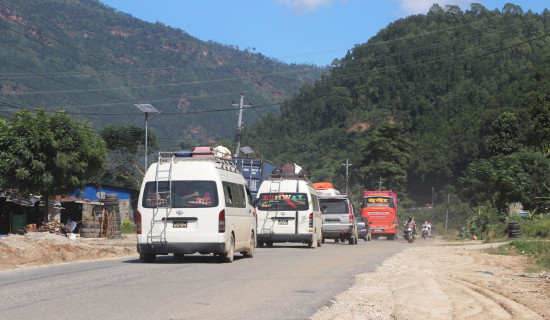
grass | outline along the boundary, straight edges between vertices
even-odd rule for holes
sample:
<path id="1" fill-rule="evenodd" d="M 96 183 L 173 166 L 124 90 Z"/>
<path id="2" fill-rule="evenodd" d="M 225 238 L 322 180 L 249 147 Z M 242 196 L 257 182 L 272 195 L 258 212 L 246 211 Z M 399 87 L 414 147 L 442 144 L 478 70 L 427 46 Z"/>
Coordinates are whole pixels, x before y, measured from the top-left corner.
<path id="1" fill-rule="evenodd" d="M 542 240 L 515 240 L 495 248 L 488 249 L 487 252 L 494 254 L 509 255 L 528 255 L 534 258 L 536 265 L 531 266 L 527 272 L 539 272 L 542 270 L 550 270 L 550 241 Z"/>

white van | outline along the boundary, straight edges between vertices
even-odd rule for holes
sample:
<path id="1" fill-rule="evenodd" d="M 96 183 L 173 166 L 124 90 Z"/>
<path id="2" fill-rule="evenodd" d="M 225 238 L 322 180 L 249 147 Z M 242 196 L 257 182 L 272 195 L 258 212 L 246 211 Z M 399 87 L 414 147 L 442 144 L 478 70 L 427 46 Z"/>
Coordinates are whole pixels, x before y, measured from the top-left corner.
<path id="1" fill-rule="evenodd" d="M 180 157 L 178 153 L 164 152 L 159 153 L 159 161 L 150 166 L 144 178 L 139 196 L 137 212 L 137 248 L 141 259 L 147 262 L 154 262 L 157 255 L 166 255 L 171 253 L 178 257 L 188 254 L 198 253 L 205 254 L 212 253 L 229 263 L 233 261 L 234 252 L 240 252 L 246 257 L 252 257 L 256 243 L 256 226 L 257 220 L 250 192 L 242 175 L 230 160 L 214 155 L 213 150 L 209 148 L 212 152 L 201 153 L 195 152 Z"/>
<path id="2" fill-rule="evenodd" d="M 317 194 L 311 182 L 299 166 L 292 164 L 285 164 L 279 172 L 270 175 L 260 186 L 256 200 L 256 207 L 258 218 L 257 236 L 258 247 L 265 244 L 269 247 L 276 242 L 292 242 L 307 243 L 309 247 L 320 247 L 322 243 L 322 217 Z"/>

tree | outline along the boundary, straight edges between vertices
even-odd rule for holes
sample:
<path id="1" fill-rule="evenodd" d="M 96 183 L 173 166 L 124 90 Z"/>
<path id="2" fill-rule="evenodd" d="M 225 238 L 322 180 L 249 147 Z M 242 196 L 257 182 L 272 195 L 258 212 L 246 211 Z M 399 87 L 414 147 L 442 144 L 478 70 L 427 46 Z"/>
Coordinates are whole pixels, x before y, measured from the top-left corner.
<path id="1" fill-rule="evenodd" d="M 395 191 L 404 193 L 407 180 L 407 173 L 410 157 L 410 141 L 404 136 L 404 128 L 402 124 L 395 124 L 385 123 L 370 133 L 362 150 L 362 156 L 363 156 L 361 172 L 362 177 L 367 181 L 376 181 L 380 178 L 382 179 L 386 188 L 391 189 Z"/>
<path id="2" fill-rule="evenodd" d="M 479 205 L 488 202 L 497 209 L 500 215 L 506 215 L 509 203 L 520 202 L 527 208 L 534 208 L 536 204 L 536 200 L 534 194 L 534 189 L 543 190 L 542 186 L 549 182 L 547 173 L 550 169 L 550 159 L 548 159 L 540 152 L 534 152 L 528 149 L 522 149 L 521 151 L 508 155 L 498 155 L 488 159 L 479 160 L 470 164 L 465 172 L 465 176 L 459 179 L 463 187 L 463 195 L 467 197 L 472 205 Z"/>
<path id="3" fill-rule="evenodd" d="M 550 153 L 550 102 L 540 99 L 531 109 L 531 115 L 532 119 L 529 136 L 530 136 L 529 142 L 535 149 Z"/>
<path id="4" fill-rule="evenodd" d="M 488 138 L 488 148 L 494 156 L 499 154 L 506 155 L 513 153 L 519 150 L 521 146 L 519 133 L 519 121 L 513 113 L 508 112 L 504 112 L 490 126 L 491 134 Z"/>
<path id="5" fill-rule="evenodd" d="M 105 127 L 100 131 L 100 135 L 106 143 L 108 151 L 106 159 L 108 170 L 101 179 L 102 183 L 122 187 L 138 189 L 144 173 L 141 169 L 142 165 L 139 156 L 143 154 L 145 135 L 145 130 L 135 125 L 117 126 L 110 125 Z M 155 133 L 150 129 L 148 132 L 148 151 L 158 148 L 158 144 Z"/>
<path id="6" fill-rule="evenodd" d="M 22 193 L 42 194 L 45 202 L 45 218 L 47 222 L 47 214 L 49 207 L 49 200 L 52 196 L 74 192 L 83 182 L 90 181 L 99 176 L 105 168 L 105 159 L 106 153 L 105 142 L 96 134 L 92 130 L 90 125 L 73 120 L 65 111 L 58 110 L 48 115 L 45 109 L 40 109 L 36 113 L 26 110 L 14 114 L 12 122 L 0 122 L 0 174 L 3 178 L 4 187 L 18 188 Z"/>

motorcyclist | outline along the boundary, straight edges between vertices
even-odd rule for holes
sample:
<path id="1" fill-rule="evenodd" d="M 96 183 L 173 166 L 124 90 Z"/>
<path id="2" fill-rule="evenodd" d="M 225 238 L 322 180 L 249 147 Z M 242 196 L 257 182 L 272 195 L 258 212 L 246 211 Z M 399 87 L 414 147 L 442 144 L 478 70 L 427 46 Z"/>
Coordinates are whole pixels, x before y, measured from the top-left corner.
<path id="1" fill-rule="evenodd" d="M 413 234 L 416 234 L 416 228 L 417 228 L 416 224 L 414 220 L 414 217 L 410 216 L 409 216 L 407 221 L 404 225 L 404 230 L 405 230 L 409 227 L 411 227 L 413 231 Z"/>
<path id="2" fill-rule="evenodd" d="M 427 221 L 425 221 L 422 225 L 422 230 L 426 230 L 427 232 L 427 236 L 430 237 L 432 236 L 431 227 L 431 223 L 430 223 Z"/>

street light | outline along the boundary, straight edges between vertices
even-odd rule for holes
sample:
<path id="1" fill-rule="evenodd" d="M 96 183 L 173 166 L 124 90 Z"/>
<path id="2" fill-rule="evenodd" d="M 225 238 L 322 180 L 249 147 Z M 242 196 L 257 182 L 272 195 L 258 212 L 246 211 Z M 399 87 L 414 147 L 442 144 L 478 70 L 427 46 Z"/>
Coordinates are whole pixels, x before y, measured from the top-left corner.
<path id="1" fill-rule="evenodd" d="M 148 123 L 163 112 L 163 110 L 159 112 L 155 107 L 150 104 L 135 104 L 136 107 L 140 110 L 145 113 L 145 158 L 144 175 L 147 170 L 147 163 L 148 143 Z M 151 118 L 149 118 L 148 115 L 151 112 L 158 112 Z"/>

